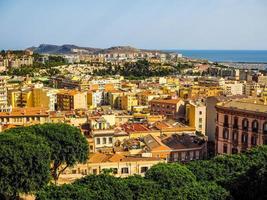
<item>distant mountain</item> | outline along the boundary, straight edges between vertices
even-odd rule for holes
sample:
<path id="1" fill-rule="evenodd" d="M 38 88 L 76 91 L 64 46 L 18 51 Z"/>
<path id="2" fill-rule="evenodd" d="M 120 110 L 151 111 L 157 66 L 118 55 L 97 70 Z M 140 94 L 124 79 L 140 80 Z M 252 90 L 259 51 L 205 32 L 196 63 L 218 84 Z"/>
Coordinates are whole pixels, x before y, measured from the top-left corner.
<path id="1" fill-rule="evenodd" d="M 88 54 L 96 54 L 100 53 L 104 54 L 108 53 L 112 54 L 113 53 L 129 53 L 148 52 L 161 52 L 159 51 L 153 50 L 149 50 L 139 49 L 129 46 L 118 46 L 112 47 L 105 49 L 97 48 L 85 47 L 81 47 L 74 45 L 67 44 L 59 46 L 60 45 L 42 44 L 38 46 L 40 47 L 31 47 L 26 49 L 29 50 L 30 50 L 36 53 L 43 54 L 75 54 L 79 53 Z"/>
<path id="2" fill-rule="evenodd" d="M 46 44 L 42 44 L 38 46 L 40 47 L 31 47 L 27 49 L 30 50 L 31 50 L 35 52 L 35 53 L 44 54 L 74 54 L 80 52 L 89 54 L 101 50 L 98 48 L 80 47 L 79 46 L 66 44 L 61 46 L 57 45 Z"/>

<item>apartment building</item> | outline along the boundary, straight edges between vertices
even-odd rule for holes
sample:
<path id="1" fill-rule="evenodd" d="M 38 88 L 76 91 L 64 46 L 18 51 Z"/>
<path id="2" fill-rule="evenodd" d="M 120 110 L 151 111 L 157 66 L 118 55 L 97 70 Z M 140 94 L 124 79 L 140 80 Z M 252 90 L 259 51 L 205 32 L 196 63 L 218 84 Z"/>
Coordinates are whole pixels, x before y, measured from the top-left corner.
<path id="1" fill-rule="evenodd" d="M 7 107 L 8 104 L 7 99 L 7 77 L 4 76 L 0 76 L 0 109 Z"/>
<path id="2" fill-rule="evenodd" d="M 58 90 L 57 89 L 49 88 L 35 87 L 34 89 L 33 87 L 32 93 L 33 103 L 33 107 L 42 107 L 47 109 L 50 111 L 55 111 L 55 109 L 57 101 L 57 94 Z"/>
<path id="3" fill-rule="evenodd" d="M 33 97 L 32 88 L 28 87 L 24 87 L 26 88 L 14 89 L 8 90 L 8 104 L 13 107 L 15 108 L 19 107 L 23 108 L 24 107 L 33 107 Z"/>
<path id="4" fill-rule="evenodd" d="M 87 98 L 88 108 L 96 108 L 97 106 L 101 106 L 104 102 L 104 95 L 103 91 L 98 90 L 94 90 L 92 91 L 88 91 L 87 94 Z"/>
<path id="5" fill-rule="evenodd" d="M 147 155 L 141 156 L 128 156 L 116 153 L 114 154 L 92 153 L 87 163 L 88 164 L 79 164 L 71 168 L 67 168 L 62 175 L 63 178 L 65 176 L 68 177 L 74 176 L 75 178 L 85 176 L 83 175 L 93 174 L 97 175 L 101 173 L 105 170 L 111 170 L 111 175 L 118 177 L 126 177 L 135 175 L 139 175 L 144 176 L 147 171 L 154 165 L 161 163 L 165 163 L 166 161 L 162 159 L 154 157 L 148 157 Z"/>
<path id="6" fill-rule="evenodd" d="M 75 90 L 59 90 L 59 91 L 57 94 L 57 110 L 62 110 L 62 111 L 66 110 L 83 109 L 87 109 L 87 92 L 82 92 Z"/>
<path id="7" fill-rule="evenodd" d="M 40 108 L 15 108 L 7 112 L 0 112 L 0 123 L 1 131 L 9 126 L 23 126 L 27 125 L 40 124 L 49 122 L 49 114 L 46 109 Z"/>
<path id="8" fill-rule="evenodd" d="M 138 100 L 136 96 L 132 94 L 125 94 L 125 95 L 120 97 L 121 99 L 121 109 L 123 110 L 132 111 L 133 107 L 138 105 Z"/>
<path id="9" fill-rule="evenodd" d="M 267 144 L 267 106 L 264 100 L 256 98 L 248 98 L 246 99 L 232 100 L 219 103 L 216 106 L 217 115 L 215 135 L 216 141 L 216 150 L 217 154 L 228 154 L 239 153 L 244 151 L 255 146 L 260 145 Z"/>
<path id="10" fill-rule="evenodd" d="M 207 152 L 207 146 L 206 139 L 204 138 L 199 137 L 195 135 L 185 134 L 173 134 L 168 136 L 164 135 L 160 137 L 149 135 L 145 136 L 143 140 L 147 147 L 146 146 L 147 152 L 151 153 L 153 157 L 158 157 L 162 159 L 164 159 L 169 162 L 188 162 L 193 160 L 197 160 L 206 158 Z"/>
<path id="11" fill-rule="evenodd" d="M 224 89 L 224 94 L 228 96 L 235 95 L 243 95 L 244 93 L 244 84 L 236 81 L 228 81 L 222 86 Z"/>
<path id="12" fill-rule="evenodd" d="M 167 117 L 168 118 L 175 119 L 179 119 L 184 118 L 185 110 L 185 104 L 183 100 L 181 99 L 154 99 L 149 102 L 150 106 L 150 113 L 153 115 L 163 115 Z"/>
<path id="13" fill-rule="evenodd" d="M 186 105 L 186 121 L 191 127 L 195 127 L 197 131 L 205 135 L 206 133 L 206 105 L 202 102 L 200 100 L 198 101 L 189 101 Z"/>

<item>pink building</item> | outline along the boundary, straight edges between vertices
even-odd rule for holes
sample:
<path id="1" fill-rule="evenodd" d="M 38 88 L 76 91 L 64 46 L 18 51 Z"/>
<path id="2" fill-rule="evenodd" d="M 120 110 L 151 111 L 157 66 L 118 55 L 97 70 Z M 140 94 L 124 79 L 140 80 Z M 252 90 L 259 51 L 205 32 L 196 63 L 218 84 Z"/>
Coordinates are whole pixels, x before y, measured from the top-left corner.
<path id="1" fill-rule="evenodd" d="M 250 99 L 233 100 L 225 102 L 218 103 L 216 106 L 217 117 L 216 124 L 215 138 L 216 152 L 218 154 L 230 154 L 239 153 L 244 151 L 255 146 L 260 145 L 267 144 L 267 106 L 263 100 L 259 99 Z"/>

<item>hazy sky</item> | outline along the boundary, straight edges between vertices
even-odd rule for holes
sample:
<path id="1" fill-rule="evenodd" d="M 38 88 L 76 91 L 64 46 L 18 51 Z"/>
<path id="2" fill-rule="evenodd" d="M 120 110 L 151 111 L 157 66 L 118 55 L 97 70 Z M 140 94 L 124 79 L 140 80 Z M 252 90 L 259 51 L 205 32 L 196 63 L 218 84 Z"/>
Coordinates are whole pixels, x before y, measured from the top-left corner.
<path id="1" fill-rule="evenodd" d="M 82 46 L 99 47 L 108 47 L 116 45 L 131 45 L 140 48 L 167 49 L 267 49 L 267 0 L 0 0 L 0 49 L 19 49 L 38 45 L 42 43 L 57 44 L 74 44 Z"/>

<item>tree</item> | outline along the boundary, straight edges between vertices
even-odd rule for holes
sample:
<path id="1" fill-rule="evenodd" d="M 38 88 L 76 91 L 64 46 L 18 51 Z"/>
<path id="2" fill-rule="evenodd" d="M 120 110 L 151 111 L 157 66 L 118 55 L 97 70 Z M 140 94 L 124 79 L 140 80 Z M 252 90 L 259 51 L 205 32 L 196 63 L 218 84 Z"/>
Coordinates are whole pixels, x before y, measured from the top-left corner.
<path id="1" fill-rule="evenodd" d="M 265 199 L 267 195 L 265 191 L 266 191 L 266 179 L 267 147 L 266 145 L 254 148 L 244 153 L 235 155 L 223 155 L 217 156 L 210 160 L 204 161 L 198 161 L 190 162 L 187 166 L 188 169 L 194 173 L 198 181 L 214 182 L 221 186 L 230 192 L 234 199 Z"/>
<path id="2" fill-rule="evenodd" d="M 10 197 L 15 200 L 19 193 L 28 193 L 36 191 L 40 189 L 48 183 L 50 179 L 50 174 L 49 170 L 50 166 L 50 149 L 46 141 L 41 137 L 30 134 L 28 132 L 18 133 L 10 131 L 8 133 L 0 134 L 0 193 Z"/>
<path id="3" fill-rule="evenodd" d="M 257 199 L 255 200 L 267 199 L 267 165 L 266 163 L 260 166 L 255 165 L 251 167 L 250 168 L 247 172 L 238 177 L 234 180 L 231 183 L 230 191 L 233 196 L 237 199 L 243 199 L 252 200 Z"/>
<path id="4" fill-rule="evenodd" d="M 210 199 L 223 200 L 230 199 L 230 194 L 223 188 L 212 182 L 207 182 L 203 183 L 201 182 L 192 182 L 178 188 L 172 188 L 166 192 L 165 198 L 167 199 L 174 200 L 206 200 Z"/>
<path id="5" fill-rule="evenodd" d="M 136 175 L 135 176 L 131 176 L 127 178 L 123 179 L 126 184 L 131 191 L 133 195 L 133 200 L 154 200 L 152 199 L 164 200 L 165 198 L 164 192 L 162 187 L 158 184 L 155 182 L 151 180 L 145 179 L 143 177 Z"/>
<path id="6" fill-rule="evenodd" d="M 193 173 L 184 166 L 183 166 L 179 164 L 167 164 L 161 163 L 151 167 L 146 173 L 145 176 L 146 179 L 152 180 L 156 182 L 164 188 L 168 189 L 172 187 L 180 187 L 187 184 L 192 182 L 196 182 L 196 178 Z"/>
<path id="7" fill-rule="evenodd" d="M 86 187 L 86 188 L 96 192 L 96 196 L 93 200 L 112 200 L 123 199 L 128 200 L 132 199 L 132 194 L 131 190 L 127 187 L 127 185 L 123 180 L 123 179 L 112 176 L 105 174 L 101 174 L 99 175 L 90 175 L 74 182 L 75 183 L 72 184 Z"/>
<path id="8" fill-rule="evenodd" d="M 78 163 L 85 163 L 89 156 L 89 152 L 88 143 L 86 139 L 81 133 L 79 129 L 70 125 L 61 123 L 58 124 L 54 123 L 46 123 L 48 124 L 37 125 L 26 127 L 11 129 L 14 132 L 22 132 L 26 130 L 35 135 L 44 137 L 48 143 L 51 149 L 51 166 L 50 172 L 56 184 L 60 175 L 69 167 L 73 166 Z M 6 131 L 9 132 L 9 130 Z"/>
<path id="9" fill-rule="evenodd" d="M 52 185 L 48 186 L 36 194 L 36 200 L 77 200 L 91 200 L 97 198 L 96 192 L 89 189 L 83 186 L 70 184 L 65 184 L 61 186 Z"/>

